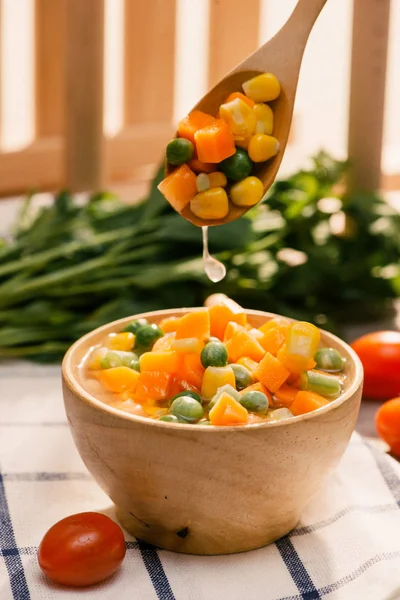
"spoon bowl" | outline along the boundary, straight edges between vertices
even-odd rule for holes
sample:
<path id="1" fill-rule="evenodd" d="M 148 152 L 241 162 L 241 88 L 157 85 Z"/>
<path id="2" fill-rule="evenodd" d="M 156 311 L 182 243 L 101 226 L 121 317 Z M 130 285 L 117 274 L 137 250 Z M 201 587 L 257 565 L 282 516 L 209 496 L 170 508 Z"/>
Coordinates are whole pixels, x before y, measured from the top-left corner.
<path id="1" fill-rule="evenodd" d="M 216 117 L 220 106 L 224 102 L 229 94 L 233 92 L 242 91 L 242 84 L 253 77 L 265 72 L 272 72 L 277 78 L 281 85 L 281 92 L 277 99 L 268 103 L 274 112 L 274 128 L 273 135 L 278 140 L 280 145 L 278 153 L 272 158 L 264 163 L 255 164 L 252 174 L 259 178 L 263 183 L 265 194 L 274 182 L 286 148 L 290 130 L 300 68 L 304 51 L 309 35 L 316 20 L 327 0 L 299 0 L 294 10 L 286 23 L 276 35 L 237 66 L 219 82 L 194 106 L 192 110 L 199 110 Z M 213 226 L 228 223 L 240 217 L 252 207 L 243 207 L 235 206 L 230 202 L 229 213 L 223 219 L 213 220 L 200 219 L 186 206 L 179 214 L 194 225 L 201 226 Z M 166 162 L 165 169 L 165 176 L 172 172 L 173 167 Z"/>

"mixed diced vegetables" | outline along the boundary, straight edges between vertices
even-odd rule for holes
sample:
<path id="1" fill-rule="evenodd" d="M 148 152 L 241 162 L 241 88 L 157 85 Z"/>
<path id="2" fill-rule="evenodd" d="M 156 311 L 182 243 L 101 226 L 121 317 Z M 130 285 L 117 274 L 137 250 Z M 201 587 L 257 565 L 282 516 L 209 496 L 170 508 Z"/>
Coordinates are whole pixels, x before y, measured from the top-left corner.
<path id="1" fill-rule="evenodd" d="M 254 173 L 255 166 L 274 157 L 279 151 L 279 141 L 273 136 L 274 124 L 274 116 L 271 107 L 266 103 L 276 99 L 280 93 L 280 85 L 276 77 L 269 72 L 254 77 L 242 84 L 244 93 L 238 91 L 230 94 L 220 106 L 217 116 L 207 114 L 199 110 L 195 110 L 178 123 L 178 137 L 170 141 L 166 149 L 166 158 L 172 171 L 159 185 L 159 189 L 178 213 L 187 207 L 195 216 L 204 220 L 219 220 L 225 218 L 229 212 L 230 202 L 239 207 L 249 207 L 258 203 L 262 198 L 264 191 L 262 182 Z"/>
<path id="2" fill-rule="evenodd" d="M 219 426 L 228 425 L 241 425 L 281 420 L 313 411 L 327 404 L 341 394 L 345 378 L 344 372 L 345 360 L 336 349 L 320 347 L 320 330 L 310 323 L 292 321 L 282 317 L 272 318 L 256 329 L 249 323 L 245 312 L 236 302 L 221 294 L 215 294 L 208 299 L 206 307 L 188 313 L 180 317 L 168 317 L 155 324 L 143 319 L 133 320 L 120 332 L 109 334 L 101 345 L 91 349 L 84 365 L 83 380 L 93 379 L 100 382 L 102 393 L 99 397 L 109 404 L 122 410 L 166 422 Z"/>

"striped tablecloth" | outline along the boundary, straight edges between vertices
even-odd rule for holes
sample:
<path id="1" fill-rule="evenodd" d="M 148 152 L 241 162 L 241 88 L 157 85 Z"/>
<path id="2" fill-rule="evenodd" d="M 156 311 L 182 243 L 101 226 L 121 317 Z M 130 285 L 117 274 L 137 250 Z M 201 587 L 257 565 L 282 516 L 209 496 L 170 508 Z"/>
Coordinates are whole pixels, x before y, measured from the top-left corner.
<path id="1" fill-rule="evenodd" d="M 101 511 L 114 518 L 112 503 L 92 480 L 75 449 L 66 421 L 62 403 L 59 367 L 45 367 L 21 363 L 0 366 L 0 600 L 67 600 L 80 597 L 90 600 L 306 600 L 325 598 L 331 600 L 400 600 L 400 466 L 355 433 L 339 467 L 307 508 L 299 525 L 289 536 L 263 549 L 239 555 L 216 557 L 198 557 L 159 551 L 126 535 L 127 555 L 121 570 L 105 583 L 82 591 L 61 588 L 47 581 L 37 566 L 36 551 L 42 536 L 54 522 L 71 514 L 84 511 Z"/>

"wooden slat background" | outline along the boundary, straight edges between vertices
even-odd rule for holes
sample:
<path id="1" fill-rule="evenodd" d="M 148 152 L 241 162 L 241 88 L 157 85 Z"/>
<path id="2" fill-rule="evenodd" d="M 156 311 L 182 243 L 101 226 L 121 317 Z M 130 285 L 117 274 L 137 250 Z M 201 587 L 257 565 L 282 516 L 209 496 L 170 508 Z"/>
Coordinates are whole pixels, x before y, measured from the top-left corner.
<path id="1" fill-rule="evenodd" d="M 123 40 L 124 57 L 122 98 L 123 102 L 122 129 L 112 136 L 105 136 L 103 124 L 104 104 L 104 4 L 112 0 L 33 0 L 35 7 L 35 140 L 26 147 L 12 152 L 0 151 L 0 196 L 22 193 L 31 189 L 53 190 L 66 185 L 75 191 L 129 183 L 142 166 L 149 173 L 147 166 L 159 162 L 165 144 L 174 132 L 176 47 L 176 15 L 182 2 L 209 2 L 208 23 L 209 40 L 203 56 L 208 56 L 208 86 L 212 86 L 216 81 L 258 46 L 262 0 L 122 0 L 124 9 Z M 390 0 L 353 0 L 354 12 L 352 44 L 348 151 L 355 164 L 351 186 L 366 189 L 377 189 L 381 183 L 386 188 L 400 188 L 400 173 L 381 174 L 381 162 Z M 0 0 L 0 24 L 3 0 Z"/>

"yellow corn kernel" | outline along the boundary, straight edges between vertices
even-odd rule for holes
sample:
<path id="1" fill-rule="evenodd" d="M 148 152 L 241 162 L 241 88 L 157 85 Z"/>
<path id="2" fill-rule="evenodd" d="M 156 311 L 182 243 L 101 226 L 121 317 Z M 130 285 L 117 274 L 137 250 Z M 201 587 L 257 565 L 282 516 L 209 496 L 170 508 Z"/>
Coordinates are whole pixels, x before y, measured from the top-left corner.
<path id="1" fill-rule="evenodd" d="M 113 350 L 124 351 L 130 351 L 134 348 L 136 336 L 130 332 L 122 332 L 117 334 L 113 333 L 108 335 L 108 339 L 107 344 L 108 348 Z"/>
<path id="2" fill-rule="evenodd" d="M 249 143 L 252 136 L 250 135 L 245 137 L 243 136 L 234 136 L 235 145 L 243 149 L 247 150 L 248 148 Z"/>
<path id="3" fill-rule="evenodd" d="M 201 390 L 201 395 L 206 399 L 211 399 L 217 392 L 218 388 L 228 384 L 236 389 L 235 376 L 231 366 L 221 367 L 210 367 L 212 366 L 206 368 L 203 378 Z"/>
<path id="4" fill-rule="evenodd" d="M 211 188 L 209 177 L 206 173 L 199 173 L 196 178 L 196 183 L 197 191 L 199 192 L 203 192 Z"/>
<path id="5" fill-rule="evenodd" d="M 256 121 L 255 134 L 264 134 L 271 135 L 273 131 L 274 116 L 271 107 L 266 104 L 262 103 L 254 104 L 253 110 L 256 116 Z"/>
<path id="6" fill-rule="evenodd" d="M 243 136 L 245 137 L 254 133 L 256 124 L 256 116 L 252 108 L 245 102 L 239 98 L 237 98 L 227 103 L 221 105 L 219 110 L 220 118 L 226 122 L 231 132 L 235 136 Z"/>
<path id="7" fill-rule="evenodd" d="M 238 359 L 237 364 L 239 364 L 246 368 L 251 372 L 252 372 L 257 368 L 259 363 L 249 357 L 245 357 L 245 356 Z"/>
<path id="8" fill-rule="evenodd" d="M 108 348 L 104 347 L 96 347 L 91 351 L 87 365 L 89 370 L 98 370 L 101 368 L 100 365 L 101 360 L 109 350 Z"/>
<path id="9" fill-rule="evenodd" d="M 206 219 L 214 220 L 221 219 L 227 216 L 229 209 L 229 201 L 225 190 L 221 187 L 215 187 L 195 195 L 190 202 L 190 209 L 198 218 L 208 220 Z"/>
<path id="10" fill-rule="evenodd" d="M 249 143 L 248 149 L 248 153 L 250 157 L 253 162 L 264 162 L 268 160 L 277 154 L 279 150 L 280 146 L 279 141 L 272 136 L 267 135 L 263 134 L 254 134 Z"/>
<path id="11" fill-rule="evenodd" d="M 252 206 L 258 203 L 262 199 L 264 192 L 264 187 L 260 179 L 254 176 L 250 176 L 232 185 L 230 192 L 230 197 L 233 203 L 237 206 Z"/>
<path id="12" fill-rule="evenodd" d="M 211 173 L 209 173 L 208 176 L 211 188 L 220 187 L 225 187 L 227 184 L 227 179 L 224 173 L 217 171 Z"/>
<path id="13" fill-rule="evenodd" d="M 312 361 L 314 355 L 318 347 L 320 340 L 320 330 L 315 326 L 306 322 L 295 322 L 289 326 L 286 335 L 286 341 L 277 354 L 278 359 L 293 373 L 299 373 L 310 368 L 309 362 Z"/>
<path id="14" fill-rule="evenodd" d="M 242 84 L 245 95 L 257 103 L 271 101 L 277 98 L 280 93 L 280 85 L 275 75 L 271 73 L 265 73 L 254 77 Z"/>

